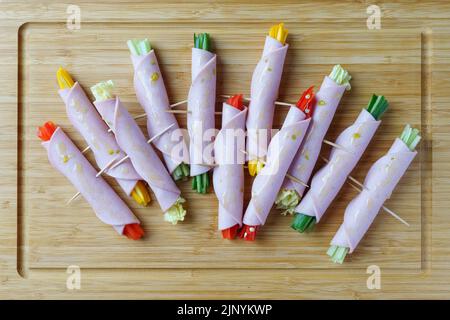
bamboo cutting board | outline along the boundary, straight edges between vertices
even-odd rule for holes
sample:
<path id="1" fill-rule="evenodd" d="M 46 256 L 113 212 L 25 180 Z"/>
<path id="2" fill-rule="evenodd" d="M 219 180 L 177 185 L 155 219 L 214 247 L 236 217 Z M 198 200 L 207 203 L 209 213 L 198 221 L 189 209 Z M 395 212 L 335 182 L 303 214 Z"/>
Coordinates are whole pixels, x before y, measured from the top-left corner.
<path id="1" fill-rule="evenodd" d="M 81 29 L 68 30 L 66 6 L 50 2 L 46 5 L 0 3 L 1 32 L 7 40 L 3 42 L 0 63 L 5 67 L 0 79 L 4 91 L 0 93 L 2 133 L 0 146 L 5 162 L 1 165 L 5 183 L 1 185 L 0 256 L 0 297 L 119 298 L 292 298 L 337 297 L 345 298 L 439 297 L 448 279 L 448 228 L 450 224 L 444 209 L 448 202 L 447 150 L 450 138 L 445 126 L 449 119 L 448 108 L 449 33 L 443 5 L 426 5 L 434 20 L 416 20 L 424 5 L 418 4 L 411 10 L 400 4 L 382 4 L 382 30 L 367 30 L 366 5 L 351 3 L 331 4 L 285 3 L 280 5 L 232 3 L 207 5 L 201 4 L 91 4 L 81 2 Z M 345 94 L 327 136 L 330 141 L 354 121 L 373 93 L 386 95 L 390 105 L 374 138 L 352 175 L 362 181 L 372 163 L 385 153 L 407 122 L 421 129 L 423 138 L 418 155 L 386 205 L 410 223 L 409 228 L 382 211 L 354 254 L 341 266 L 332 264 L 326 254 L 329 242 L 342 221 L 344 208 L 356 193 L 349 185 L 345 186 L 313 234 L 301 235 L 289 228 L 292 217 L 283 217 L 274 209 L 255 242 L 222 240 L 217 228 L 217 200 L 214 193 L 199 195 L 190 190 L 190 182 L 181 182 L 180 187 L 187 202 L 188 215 L 183 223 L 173 226 L 164 221 L 156 200 L 147 208 L 141 208 L 131 201 L 109 180 L 143 223 L 146 233 L 144 241 L 128 241 L 100 223 L 82 197 L 67 206 L 66 202 L 76 191 L 69 182 L 49 165 L 45 152 L 35 135 L 37 126 L 48 120 L 60 124 L 81 149 L 86 146 L 80 135 L 71 127 L 57 92 L 55 73 L 59 66 L 65 66 L 86 90 L 99 81 L 113 79 L 118 93 L 133 115 L 142 114 L 132 86 L 133 71 L 125 40 L 148 37 L 156 51 L 172 104 L 185 99 L 190 85 L 190 57 L 193 32 L 208 32 L 212 35 L 214 51 L 218 54 L 218 94 L 248 93 L 252 72 L 260 56 L 268 28 L 280 20 L 287 22 L 289 47 L 279 97 L 280 101 L 295 102 L 303 90 L 314 84 L 317 89 L 334 64 L 341 63 L 353 75 L 352 90 Z M 67 290 L 67 266 L 80 266 L 83 287 L 79 290 Z M 379 266 L 382 274 L 382 289 L 368 290 L 366 268 L 371 265 Z M 287 111 L 286 107 L 277 107 L 274 128 L 280 128 Z M 246 176 L 245 201 L 249 201 L 252 178 Z M 186 127 L 186 116 L 176 114 L 181 126 Z M 323 146 L 322 155 L 328 157 L 329 147 Z M 145 120 L 140 125 L 146 134 Z"/>

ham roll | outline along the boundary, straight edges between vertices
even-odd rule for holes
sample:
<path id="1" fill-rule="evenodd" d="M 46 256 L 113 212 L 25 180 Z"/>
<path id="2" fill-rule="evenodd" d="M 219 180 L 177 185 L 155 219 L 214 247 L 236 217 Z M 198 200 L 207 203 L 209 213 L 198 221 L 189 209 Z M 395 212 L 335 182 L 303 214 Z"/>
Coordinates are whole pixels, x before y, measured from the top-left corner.
<path id="1" fill-rule="evenodd" d="M 255 179 L 252 186 L 251 199 L 245 213 L 243 221 L 244 225 L 241 231 L 241 236 L 246 240 L 255 240 L 257 229 L 264 224 L 273 205 L 279 190 L 283 182 L 289 167 L 307 131 L 311 119 L 313 95 L 311 87 L 303 95 L 297 106 L 291 107 L 279 132 L 275 134 L 269 146 L 267 156 L 267 162 Z"/>
<path id="2" fill-rule="evenodd" d="M 184 220 L 185 211 L 180 204 L 185 201 L 180 196 L 180 191 L 158 156 L 143 134 L 138 125 L 118 97 L 113 96 L 110 91 L 113 87 L 112 81 L 99 83 L 91 89 L 96 97 L 94 104 L 101 115 L 110 126 L 116 137 L 117 142 L 127 155 L 138 173 L 148 184 L 153 191 L 158 202 L 163 212 L 165 212 L 165 220 L 174 223 Z"/>
<path id="3" fill-rule="evenodd" d="M 151 47 L 147 39 L 140 41 L 129 41 L 128 44 L 132 51 L 131 58 L 134 69 L 134 86 L 137 98 L 140 104 L 145 110 L 147 117 L 147 131 L 151 138 L 171 125 L 171 129 L 166 131 L 155 140 L 153 144 L 162 154 L 168 171 L 172 174 L 176 180 L 184 178 L 184 172 L 190 168 L 186 165 L 178 168 L 180 165 L 189 163 L 189 157 L 186 143 L 174 114 L 167 112 L 170 108 L 169 100 L 162 75 L 155 52 Z M 147 48 L 144 50 L 139 50 L 143 48 Z"/>
<path id="4" fill-rule="evenodd" d="M 407 125 L 399 139 L 397 137 L 386 155 L 377 160 L 368 171 L 364 183 L 364 187 L 360 194 L 353 199 L 348 205 L 345 211 L 344 220 L 331 242 L 331 246 L 328 252 L 332 259 L 336 263 L 342 263 L 347 253 L 352 253 L 355 249 L 369 228 L 386 200 L 389 199 L 393 191 L 415 157 L 417 153 L 415 149 L 420 140 L 419 131 Z"/>
<path id="5" fill-rule="evenodd" d="M 214 145 L 215 158 L 217 165 L 214 169 L 213 176 L 214 189 L 219 202 L 218 215 L 218 227 L 222 232 L 224 238 L 231 239 L 235 237 L 237 233 L 237 229 L 242 226 L 244 179 L 243 164 L 245 161 L 245 155 L 241 151 L 245 149 L 245 121 L 247 112 L 247 108 L 242 105 L 242 94 L 237 99 L 231 98 L 225 103 L 223 103 L 222 124 L 222 128 L 218 133 Z"/>
<path id="6" fill-rule="evenodd" d="M 249 163 L 249 173 L 253 176 L 259 172 L 266 157 L 267 151 L 267 147 L 270 142 L 275 103 L 277 98 L 285 59 L 288 47 L 285 43 L 287 33 L 282 24 L 272 27 L 270 35 L 266 37 L 263 53 L 254 71 L 251 82 L 251 98 L 246 125 L 247 129 L 247 156 Z M 278 28 L 276 32 L 272 32 L 274 28 Z"/>
<path id="7" fill-rule="evenodd" d="M 143 231 L 139 226 L 139 221 L 123 201 L 105 181 L 101 176 L 96 177 L 97 171 L 88 161 L 67 135 L 63 131 L 60 127 L 55 127 L 52 122 L 47 122 L 40 130 L 39 137 L 43 140 L 42 144 L 47 151 L 50 164 L 59 171 L 72 183 L 93 209 L 97 217 L 104 223 L 110 225 L 121 235 L 127 235 L 126 230 L 127 226 L 132 226 L 141 232 L 139 238 L 143 235 Z M 42 132 L 43 128 L 48 130 L 47 137 L 43 137 Z"/>
<path id="8" fill-rule="evenodd" d="M 354 124 L 344 130 L 338 137 L 331 152 L 328 163 L 316 173 L 312 180 L 310 189 L 303 199 L 295 209 L 296 216 L 291 227 L 300 232 L 303 232 L 307 230 L 311 230 L 315 223 L 319 222 L 326 210 L 332 202 L 345 182 L 347 178 L 358 162 L 374 135 L 381 122 L 379 119 L 387 108 L 388 104 L 384 97 L 374 95 L 369 103 L 367 109 L 363 109 L 360 113 Z"/>
<path id="9" fill-rule="evenodd" d="M 333 118 L 344 91 L 350 89 L 350 83 L 351 75 L 339 65 L 335 65 L 329 76 L 325 77 L 319 90 L 316 95 L 315 110 L 311 120 L 307 135 L 297 153 L 288 171 L 290 175 L 306 183 L 309 181 L 312 172 L 319 156 L 323 140 Z M 305 190 L 305 185 L 291 179 L 285 178 L 284 182 L 276 201 L 277 209 L 283 209 L 282 214 L 293 214 L 295 208 L 298 204 Z"/>

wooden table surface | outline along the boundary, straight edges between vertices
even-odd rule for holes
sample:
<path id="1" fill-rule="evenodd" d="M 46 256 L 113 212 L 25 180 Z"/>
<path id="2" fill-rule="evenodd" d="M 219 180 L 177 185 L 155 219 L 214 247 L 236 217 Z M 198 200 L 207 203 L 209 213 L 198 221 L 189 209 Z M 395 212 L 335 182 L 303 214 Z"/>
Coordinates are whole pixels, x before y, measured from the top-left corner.
<path id="1" fill-rule="evenodd" d="M 309 299 L 314 298 L 450 298 L 450 242 L 449 187 L 450 55 L 450 3 L 427 1 L 378 3 L 381 13 L 381 28 L 372 30 L 366 24 L 370 2 L 352 1 L 331 2 L 261 1 L 245 3 L 241 1 L 171 3 L 124 1 L 70 1 L 80 9 L 81 20 L 80 29 L 70 30 L 65 23 L 74 8 L 56 1 L 4 1 L 0 2 L 1 65 L 0 86 L 0 142 L 2 181 L 0 188 L 0 298 L 153 298 L 261 298 Z M 192 193 L 189 182 L 179 183 L 189 211 L 184 223 L 174 226 L 165 223 L 155 200 L 147 209 L 126 201 L 143 223 L 147 236 L 140 242 L 128 241 L 100 223 L 82 198 L 68 206 L 64 203 L 75 191 L 68 181 L 51 167 L 35 135 L 36 127 L 48 119 L 60 124 L 80 148 L 86 147 L 81 137 L 70 125 L 57 92 L 55 73 L 58 66 L 65 66 L 85 89 L 102 80 L 113 79 L 120 95 L 132 114 L 143 113 L 135 97 L 132 81 L 133 72 L 126 44 L 126 39 L 148 37 L 156 50 L 171 102 L 185 99 L 190 83 L 190 53 L 193 32 L 210 32 L 218 59 L 218 94 L 249 93 L 251 74 L 261 53 L 265 34 L 271 24 L 284 21 L 289 31 L 289 48 L 278 100 L 294 102 L 302 91 L 311 85 L 319 86 L 334 64 L 340 63 L 353 75 L 352 90 L 345 95 L 326 138 L 332 140 L 353 121 L 372 93 L 385 94 L 390 106 L 377 133 L 352 175 L 362 180 L 371 164 L 385 153 L 406 122 L 419 127 L 423 137 L 417 157 L 386 205 L 411 223 L 408 228 L 382 211 L 358 248 L 343 265 L 332 265 L 325 253 L 331 239 L 341 222 L 345 205 L 357 194 L 349 185 L 345 186 L 313 234 L 301 235 L 288 228 L 292 217 L 283 217 L 274 209 L 255 243 L 222 240 L 217 229 L 217 200 L 213 192 L 205 196 Z M 80 266 L 81 288 L 73 291 L 66 286 L 68 266 Z M 374 265 L 381 269 L 381 289 L 369 289 L 367 268 Z M 286 107 L 277 107 L 274 126 L 279 129 L 287 111 Z M 251 178 L 246 177 L 246 202 L 250 198 Z M 176 115 L 182 127 L 186 125 L 184 115 Z M 321 154 L 327 156 L 330 148 L 324 147 Z M 145 120 L 140 125 L 146 134 Z"/>

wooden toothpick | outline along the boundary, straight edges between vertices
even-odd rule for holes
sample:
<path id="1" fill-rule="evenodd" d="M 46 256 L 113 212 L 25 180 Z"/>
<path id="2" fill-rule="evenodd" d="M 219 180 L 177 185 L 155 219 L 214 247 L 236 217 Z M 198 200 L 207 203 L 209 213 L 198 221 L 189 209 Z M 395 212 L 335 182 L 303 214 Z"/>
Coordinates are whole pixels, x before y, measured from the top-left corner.
<path id="1" fill-rule="evenodd" d="M 288 173 L 287 172 L 286 177 L 289 179 L 302 185 L 306 187 L 310 187 L 308 185 L 299 179 L 295 177 Z M 239 150 L 243 153 L 247 155 L 248 155 L 248 152 L 244 150 Z M 262 160 L 258 160 L 260 161 L 264 164 L 266 163 Z"/>
<path id="2" fill-rule="evenodd" d="M 352 176 L 348 176 L 348 179 L 357 185 L 357 186 L 349 182 L 346 182 L 350 185 L 356 190 L 360 192 L 364 189 L 364 190 L 368 190 L 365 186 L 365 185 L 361 183 L 353 177 Z M 383 205 L 382 208 L 385 211 L 398 220 L 404 224 L 409 227 L 410 225 L 408 222 L 403 219 L 393 211 Z M 330 162 L 329 161 L 329 160 L 321 156 L 321 159 L 326 163 Z"/>
<path id="3" fill-rule="evenodd" d="M 112 169 L 116 167 L 128 159 L 130 157 L 127 155 L 117 162 L 114 162 L 117 160 L 117 156 L 112 160 L 100 171 L 96 174 L 96 177 L 98 177 L 105 172 L 108 168 Z M 147 144 L 149 144 L 157 138 L 166 132 L 176 124 L 172 124 L 166 128 L 147 141 Z M 77 192 L 74 196 L 69 199 L 66 204 L 68 205 L 80 195 L 80 192 Z"/>

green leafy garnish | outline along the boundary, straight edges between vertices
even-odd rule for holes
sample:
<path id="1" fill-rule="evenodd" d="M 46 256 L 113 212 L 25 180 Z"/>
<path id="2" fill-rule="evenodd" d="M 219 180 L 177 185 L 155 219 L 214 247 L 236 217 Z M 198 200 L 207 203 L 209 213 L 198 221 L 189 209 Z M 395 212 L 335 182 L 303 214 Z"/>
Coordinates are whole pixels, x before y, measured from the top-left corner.
<path id="1" fill-rule="evenodd" d="M 184 180 L 186 180 L 189 175 L 190 169 L 189 165 L 183 162 L 179 165 L 178 165 L 172 174 L 173 177 L 175 181 Z"/>
<path id="2" fill-rule="evenodd" d="M 194 48 L 201 49 L 208 51 L 211 51 L 211 46 L 210 35 L 207 33 L 202 33 L 198 35 L 197 36 L 194 32 Z"/>
<path id="3" fill-rule="evenodd" d="M 145 39 L 141 40 L 128 40 L 127 43 L 129 49 L 132 54 L 138 56 L 147 54 L 152 50 L 151 45 L 148 39 Z"/>
<path id="4" fill-rule="evenodd" d="M 183 199 L 185 198 L 179 197 L 176 202 L 172 205 L 164 215 L 164 220 L 169 222 L 173 224 L 177 224 L 179 220 L 180 221 L 184 221 L 184 218 L 186 214 L 186 210 L 184 209 L 182 204 L 187 200 Z"/>
<path id="5" fill-rule="evenodd" d="M 346 86 L 346 90 L 350 90 L 351 88 L 350 81 L 352 77 L 351 76 L 346 70 L 339 65 L 335 65 L 333 68 L 332 72 L 330 73 L 329 78 L 331 79 L 339 85 L 344 85 Z"/>
<path id="6" fill-rule="evenodd" d="M 299 214 L 296 214 L 292 223 L 291 226 L 293 229 L 301 233 L 307 232 L 312 230 L 316 223 L 316 218 L 313 216 L 309 216 L 301 213 L 297 213 Z"/>
<path id="7" fill-rule="evenodd" d="M 421 139 L 420 132 L 417 128 L 413 128 L 408 124 L 407 124 L 401 134 L 400 138 L 408 147 L 411 151 L 414 151 L 417 145 L 420 141 Z"/>
<path id="8" fill-rule="evenodd" d="M 281 214 L 283 215 L 292 214 L 294 213 L 295 209 L 298 204 L 300 200 L 300 197 L 296 190 L 292 190 L 282 189 L 278 194 L 276 201 L 275 199 L 276 208 L 284 210 Z"/>
<path id="9" fill-rule="evenodd" d="M 386 100 L 384 96 L 378 96 L 374 94 L 373 94 L 366 108 L 369 113 L 371 113 L 375 120 L 379 120 L 383 114 L 387 109 L 389 105 L 388 101 Z"/>

